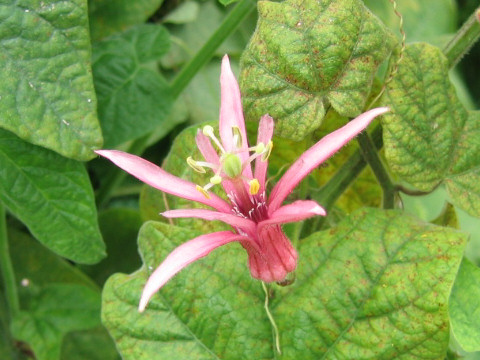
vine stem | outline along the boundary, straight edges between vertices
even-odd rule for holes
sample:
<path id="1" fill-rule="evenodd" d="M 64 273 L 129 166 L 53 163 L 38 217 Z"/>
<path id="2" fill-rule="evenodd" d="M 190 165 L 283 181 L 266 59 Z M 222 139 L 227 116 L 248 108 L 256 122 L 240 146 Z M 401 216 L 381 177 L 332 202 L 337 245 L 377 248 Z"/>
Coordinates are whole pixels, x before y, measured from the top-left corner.
<path id="1" fill-rule="evenodd" d="M 6 211 L 4 205 L 0 201 L 0 268 L 4 285 L 7 303 L 11 317 L 14 317 L 18 313 L 20 308 L 15 276 L 10 256 L 9 250 L 7 230 L 6 219 Z"/>
<path id="2" fill-rule="evenodd" d="M 383 209 L 390 209 L 394 208 L 394 204 L 396 189 L 390 177 L 379 156 L 376 148 L 367 132 L 361 132 L 357 139 L 362 153 L 365 159 L 373 171 L 383 191 Z M 369 109 L 381 98 L 387 87 L 387 86 L 393 79 L 398 72 L 399 67 L 402 61 L 406 47 L 406 34 L 404 28 L 404 21 L 402 15 L 397 8 L 399 6 L 395 0 L 390 0 L 395 14 L 399 20 L 399 30 L 401 37 L 401 44 L 397 60 L 393 65 L 380 91 L 366 109 Z"/>
<path id="3" fill-rule="evenodd" d="M 240 0 L 225 18 L 218 28 L 203 46 L 187 64 L 182 69 L 170 85 L 171 91 L 173 95 L 173 99 L 176 99 L 188 85 L 193 78 L 204 65 L 213 57 L 216 50 L 223 42 L 256 7 L 256 2 L 252 0 Z M 126 176 L 125 172 L 116 167 L 112 167 L 105 177 L 105 180 L 98 191 L 96 199 L 98 207 L 105 207 L 108 203 L 115 190 L 123 181 Z M 131 154 L 140 155 L 146 150 L 150 134 L 134 140 L 126 151 Z"/>
<path id="4" fill-rule="evenodd" d="M 451 40 L 445 47 L 443 51 L 447 58 L 449 63 L 450 67 L 454 67 L 471 48 L 474 44 L 480 37 L 480 7 L 478 7 L 462 26 L 459 30 Z"/>
<path id="5" fill-rule="evenodd" d="M 363 132 L 358 135 L 357 139 L 363 156 L 370 166 L 374 173 L 383 191 L 383 209 L 393 209 L 396 190 L 395 186 L 391 180 L 390 177 L 381 160 L 374 143 L 367 132 Z"/>
<path id="6" fill-rule="evenodd" d="M 252 12 L 256 4 L 253 0 L 241 0 L 225 18 L 223 22 L 204 45 L 196 54 L 187 65 L 184 66 L 172 83 L 171 87 L 174 98 L 178 97 L 196 74 L 213 56 L 215 51 L 218 47 L 238 26 L 243 21 L 246 16 Z"/>

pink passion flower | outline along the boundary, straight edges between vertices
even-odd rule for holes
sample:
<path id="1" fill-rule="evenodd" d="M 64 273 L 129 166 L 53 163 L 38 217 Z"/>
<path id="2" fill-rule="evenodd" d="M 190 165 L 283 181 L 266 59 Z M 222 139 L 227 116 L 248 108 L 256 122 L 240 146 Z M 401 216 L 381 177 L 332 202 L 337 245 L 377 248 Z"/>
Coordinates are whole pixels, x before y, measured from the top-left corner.
<path id="1" fill-rule="evenodd" d="M 366 127 L 375 117 L 389 111 L 386 107 L 373 109 L 359 116 L 343 127 L 326 136 L 301 155 L 276 184 L 267 198 L 265 184 L 269 156 L 273 146 L 272 139 L 275 121 L 267 114 L 260 119 L 256 146 L 248 147 L 239 86 L 229 65 L 229 58 L 224 56 L 221 69 L 221 99 L 219 129 L 220 139 L 215 136 L 213 128 L 207 125 L 196 134 L 196 143 L 205 161 L 198 161 L 188 158 L 187 163 L 197 172 L 205 173 L 208 168 L 213 174 L 206 186 L 197 185 L 168 173 L 159 167 L 139 157 L 116 150 L 100 150 L 96 153 L 107 158 L 124 170 L 145 183 L 167 193 L 204 204 L 214 209 L 185 209 L 166 211 L 162 215 L 168 218 L 189 217 L 222 221 L 232 226 L 232 230 L 205 234 L 184 243 L 171 252 L 149 278 L 144 288 L 138 310 L 143 311 L 152 296 L 178 272 L 189 264 L 205 256 L 218 247 L 233 242 L 239 242 L 247 252 L 249 267 L 252 277 L 267 282 L 281 281 L 296 268 L 298 254 L 282 230 L 281 224 L 299 221 L 318 215 L 325 216 L 326 212 L 317 202 L 309 200 L 299 200 L 287 205 L 282 204 L 291 191 L 315 168 L 330 157 Z M 229 200 L 229 202 L 208 191 L 212 187 L 221 184 Z"/>

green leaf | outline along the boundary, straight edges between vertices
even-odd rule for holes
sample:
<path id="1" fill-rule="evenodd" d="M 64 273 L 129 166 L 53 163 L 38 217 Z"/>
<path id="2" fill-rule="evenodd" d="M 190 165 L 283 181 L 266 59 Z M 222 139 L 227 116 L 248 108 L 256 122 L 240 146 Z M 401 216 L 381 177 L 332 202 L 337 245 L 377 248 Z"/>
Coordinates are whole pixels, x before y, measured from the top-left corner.
<path id="1" fill-rule="evenodd" d="M 23 307 L 30 303 L 36 302 L 42 293 L 42 289 L 47 288 L 53 284 L 60 285 L 74 286 L 78 289 L 86 288 L 86 293 L 94 292 L 97 304 L 90 303 L 91 307 L 96 309 L 96 314 L 87 317 L 88 322 L 94 319 L 97 324 L 100 317 L 99 309 L 100 293 L 98 286 L 76 267 L 49 251 L 28 235 L 22 233 L 10 227 L 9 231 L 10 251 L 17 281 L 23 285 L 18 288 Z M 51 335 L 56 348 L 62 342 L 62 351 L 61 359 L 67 360 L 78 359 L 104 360 L 117 359 L 115 348 L 105 329 L 97 326 L 91 330 L 79 331 L 67 334 L 63 341 L 64 331 L 53 331 Z M 33 340 L 42 351 L 50 346 L 50 338 L 46 339 L 44 343 L 38 339 L 39 332 L 25 339 L 28 344 Z M 64 321 L 68 322 L 83 315 L 83 308 L 79 310 L 73 310 L 71 315 L 63 317 Z M 53 307 L 62 302 L 76 302 L 77 300 L 65 297 L 53 300 Z M 96 357 L 92 355 L 92 346 L 96 346 L 95 353 L 104 357 Z M 36 330 L 44 329 L 43 325 Z M 70 293 L 75 297 L 77 293 Z M 54 360 L 53 356 L 47 360 Z"/>
<path id="2" fill-rule="evenodd" d="M 451 168 L 445 180 L 449 194 L 453 203 L 466 211 L 473 216 L 480 217 L 480 111 L 470 111 L 467 119 L 455 150 Z"/>
<path id="3" fill-rule="evenodd" d="M 9 325 L 9 319 L 10 315 L 5 300 L 5 296 L 4 289 L 0 288 L 0 359 L 17 360 L 26 360 L 27 356 L 21 353 L 19 343 L 14 340 L 10 332 Z"/>
<path id="4" fill-rule="evenodd" d="M 383 102 L 393 110 L 384 116 L 384 132 L 385 154 L 392 170 L 419 190 L 430 191 L 444 180 L 453 203 L 475 216 L 480 216 L 480 183 L 479 179 L 480 151 L 480 111 L 467 113 L 455 95 L 455 91 L 448 78 L 448 67 L 446 59 L 438 48 L 422 43 L 407 46 L 404 57 L 392 82 L 388 85 Z M 392 63 L 397 62 L 394 57 Z"/>
<path id="5" fill-rule="evenodd" d="M 360 0 L 315 1 L 287 0 L 280 3 L 265 1 L 257 3 L 260 17 L 257 28 L 242 58 L 241 86 L 245 111 L 248 120 L 258 121 L 266 112 L 276 120 L 276 134 L 298 141 L 320 126 L 329 104 L 341 115 L 353 117 L 361 113 L 371 90 L 373 79 L 379 65 L 389 54 L 395 42 L 393 37 L 374 15 L 369 12 Z"/>
<path id="6" fill-rule="evenodd" d="M 188 23 L 193 21 L 197 18 L 199 10 L 199 4 L 195 1 L 187 1 L 182 3 L 176 8 L 165 16 L 162 20 L 163 23 L 182 24 Z"/>
<path id="7" fill-rule="evenodd" d="M 459 229 L 460 227 L 458 218 L 455 209 L 455 207 L 451 204 L 447 202 L 448 203 L 445 203 L 443 208 L 441 212 L 438 217 L 433 220 L 432 223 L 441 226 L 447 226 L 451 227 L 455 229 Z"/>
<path id="8" fill-rule="evenodd" d="M 162 125 L 173 104 L 173 99 L 170 92 L 168 83 L 157 71 L 155 62 L 168 51 L 170 45 L 168 32 L 163 26 L 149 24 L 135 27 L 123 33 L 111 37 L 95 45 L 93 57 L 93 71 L 98 100 L 98 109 L 105 140 L 105 147 L 110 148 L 143 135 Z"/>
<path id="9" fill-rule="evenodd" d="M 96 112 L 96 99 L 91 74 L 90 60 L 91 54 L 89 38 L 86 2 L 82 0 L 62 1 L 23 1 L 5 0 L 0 6 L 0 92 L 0 126 L 13 132 L 26 141 L 51 149 L 65 156 L 79 160 L 88 160 L 96 155 L 91 151 L 102 146 L 102 138 Z"/>
<path id="10" fill-rule="evenodd" d="M 105 328 L 101 327 L 96 328 L 91 330 L 71 332 L 65 336 L 61 351 L 61 360 L 120 360 L 120 357 L 111 338 Z"/>
<path id="11" fill-rule="evenodd" d="M 446 59 L 438 48 L 424 43 L 418 43 L 407 46 L 403 59 L 398 68 L 398 73 L 387 87 L 384 102 L 393 110 L 383 116 L 384 132 L 385 154 L 392 169 L 404 179 L 421 190 L 429 191 L 437 185 L 451 165 L 458 140 L 463 130 L 467 114 L 456 97 L 454 89 L 448 78 L 448 67 Z M 395 63 L 398 58 L 392 58 L 391 63 Z"/>
<path id="12" fill-rule="evenodd" d="M 145 22 L 162 4 L 164 0 L 137 0 L 133 1 L 127 0 L 89 0 L 90 30 L 92 38 L 96 40 L 106 37 L 116 32 L 125 30 L 129 27 Z"/>
<path id="13" fill-rule="evenodd" d="M 478 300 L 480 297 L 480 269 L 467 259 L 464 259 L 460 267 L 452 292 L 449 305 L 449 312 L 452 326 L 452 330 L 456 339 L 464 350 L 469 352 L 480 351 L 480 314 L 478 306 Z"/>
<path id="14" fill-rule="evenodd" d="M 59 358 L 63 335 L 69 331 L 86 329 L 99 326 L 100 296 L 98 292 L 81 285 L 69 284 L 52 284 L 42 288 L 20 312 L 13 320 L 11 326 L 12 333 L 15 338 L 29 343 L 33 350 L 38 360 L 53 360 Z"/>
<path id="15" fill-rule="evenodd" d="M 58 254 L 80 263 L 95 263 L 105 256 L 105 247 L 98 227 L 93 192 L 88 175 L 83 164 L 73 160 L 67 159 L 51 151 L 25 142 L 10 132 L 0 129 L 0 188 L 0 198 L 14 215 L 27 225 L 32 234 L 47 247 Z"/>
<path id="16" fill-rule="evenodd" d="M 202 359 L 266 359 L 271 358 L 270 344 L 271 340 L 271 332 L 266 315 L 263 310 L 263 294 L 260 284 L 249 277 L 245 267 L 246 258 L 238 245 L 226 246 L 216 250 L 214 256 L 196 263 L 194 271 L 183 271 L 169 284 L 163 289 L 160 296 L 156 296 L 145 313 L 138 313 L 137 308 L 140 294 L 147 275 L 146 269 L 153 269 L 174 247 L 200 234 L 189 230 L 149 221 L 143 226 L 139 235 L 139 242 L 145 263 L 145 267 L 133 276 L 115 275 L 108 280 L 105 286 L 103 295 L 102 320 L 116 341 L 123 358 L 136 360 L 157 358 Z M 243 261 L 237 261 L 239 254 Z"/>
<path id="17" fill-rule="evenodd" d="M 462 255 L 466 236 L 454 230 L 420 222 L 399 212 L 370 209 L 357 212 L 334 229 L 313 234 L 299 243 L 299 261 L 295 283 L 288 287 L 271 286 L 271 310 L 279 328 L 283 359 L 406 359 L 419 358 L 444 359 L 449 337 L 447 301 Z M 143 314 L 137 312 L 140 294 L 147 277 L 172 249 L 199 234 L 186 229 L 149 221 L 140 231 L 139 242 L 145 266 L 131 276 L 116 274 L 107 281 L 103 294 L 102 320 L 114 338 L 124 359 L 179 358 L 204 359 L 275 359 L 271 326 L 264 310 L 264 296 L 260 283 L 250 277 L 245 251 L 238 244 L 229 244 L 216 250 L 179 273 L 155 296 Z"/>
<path id="18" fill-rule="evenodd" d="M 282 337 L 284 358 L 295 359 L 297 354 L 303 354 L 302 359 L 410 359 L 417 358 L 444 359 L 449 337 L 447 308 L 448 298 L 463 252 L 466 236 L 454 230 L 423 223 L 395 211 L 385 212 L 375 209 L 359 210 L 333 230 L 313 234 L 301 242 L 297 281 L 294 285 L 281 291 L 282 295 L 275 295 L 274 312 Z"/>

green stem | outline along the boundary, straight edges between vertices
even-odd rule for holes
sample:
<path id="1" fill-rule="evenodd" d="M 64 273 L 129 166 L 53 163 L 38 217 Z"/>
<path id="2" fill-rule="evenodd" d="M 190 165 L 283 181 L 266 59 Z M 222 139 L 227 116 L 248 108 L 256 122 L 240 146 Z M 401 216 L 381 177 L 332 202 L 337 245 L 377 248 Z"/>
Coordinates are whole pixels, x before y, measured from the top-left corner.
<path id="1" fill-rule="evenodd" d="M 247 15 L 251 13 L 255 7 L 256 3 L 252 0 L 241 0 L 226 17 L 220 26 L 212 35 L 191 61 L 183 67 L 172 83 L 171 87 L 173 95 L 176 99 L 185 88 L 200 69 L 210 61 L 219 45 L 234 31 Z"/>
<path id="2" fill-rule="evenodd" d="M 170 85 L 174 100 L 178 97 L 202 67 L 213 57 L 216 50 L 223 42 L 238 26 L 245 18 L 249 14 L 256 8 L 256 2 L 252 0 L 241 0 L 225 18 L 220 26 L 196 54 L 182 69 Z M 118 186 L 121 184 L 126 176 L 125 172 L 116 167 L 112 167 L 106 177 L 97 194 L 97 203 L 98 207 L 105 207 Z M 140 155 L 146 150 L 149 138 L 149 134 L 134 141 L 127 150 L 128 153 Z"/>
<path id="3" fill-rule="evenodd" d="M 10 257 L 8 242 L 6 219 L 6 211 L 4 206 L 0 201 L 0 268 L 4 285 L 7 303 L 11 317 L 15 316 L 19 311 L 20 308 L 14 271 Z"/>
<path id="4" fill-rule="evenodd" d="M 383 191 L 383 209 L 390 209 L 394 208 L 395 191 L 395 187 L 390 178 L 379 156 L 375 145 L 367 132 L 363 132 L 358 135 L 357 139 L 363 156 L 373 171 Z"/>
<path id="5" fill-rule="evenodd" d="M 477 8 L 471 16 L 467 20 L 457 32 L 450 42 L 446 45 L 443 51 L 447 58 L 449 63 L 450 67 L 454 67 L 469 50 L 480 37 L 480 8 Z"/>

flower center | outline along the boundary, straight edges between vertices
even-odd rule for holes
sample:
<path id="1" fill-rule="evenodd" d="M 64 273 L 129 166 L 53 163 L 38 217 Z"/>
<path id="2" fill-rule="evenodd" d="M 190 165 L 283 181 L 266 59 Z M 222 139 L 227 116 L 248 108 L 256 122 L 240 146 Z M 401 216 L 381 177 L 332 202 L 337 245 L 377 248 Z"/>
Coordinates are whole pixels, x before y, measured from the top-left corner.
<path id="1" fill-rule="evenodd" d="M 204 186 L 197 185 L 196 189 L 202 193 L 206 198 L 210 198 L 208 191 L 215 185 L 219 184 L 225 179 L 230 181 L 234 186 L 236 195 L 240 197 L 245 197 L 246 191 L 244 183 L 248 184 L 248 195 L 256 195 L 260 188 L 260 184 L 257 178 L 248 178 L 242 174 L 244 169 L 259 156 L 262 161 L 266 161 L 270 155 L 273 145 L 271 141 L 267 144 L 260 142 L 255 146 L 246 149 L 251 155 L 243 161 L 239 155 L 245 149 L 242 149 L 242 140 L 241 131 L 237 126 L 232 127 L 233 150 L 227 152 L 218 138 L 214 135 L 214 130 L 212 126 L 207 125 L 202 129 L 202 133 L 211 139 L 220 152 L 219 164 L 214 164 L 203 161 L 196 161 L 189 157 L 187 159 L 187 164 L 195 171 L 201 173 L 206 173 L 205 168 L 209 168 L 214 172 L 214 176 L 210 178 L 209 183 Z"/>
<path id="2" fill-rule="evenodd" d="M 225 153 L 220 160 L 222 169 L 223 171 L 228 177 L 232 178 L 236 178 L 241 175 L 242 171 L 242 163 L 240 158 L 238 155 L 231 153 Z"/>

